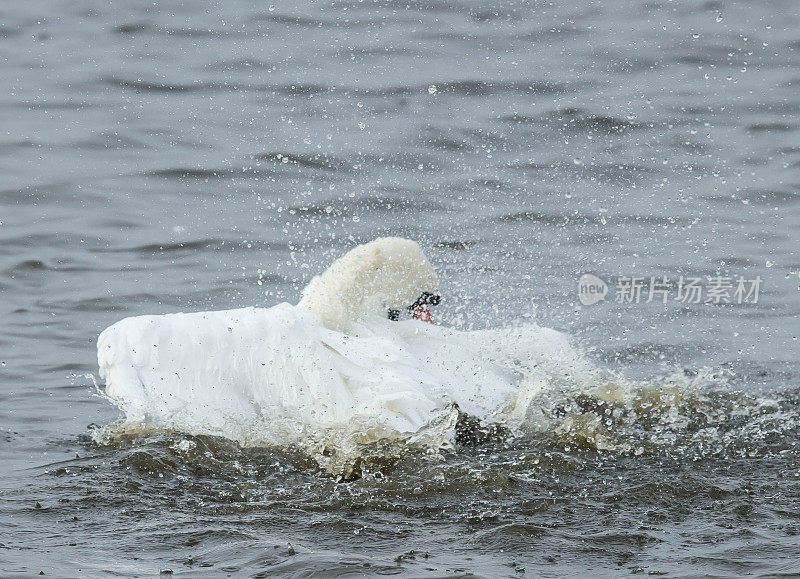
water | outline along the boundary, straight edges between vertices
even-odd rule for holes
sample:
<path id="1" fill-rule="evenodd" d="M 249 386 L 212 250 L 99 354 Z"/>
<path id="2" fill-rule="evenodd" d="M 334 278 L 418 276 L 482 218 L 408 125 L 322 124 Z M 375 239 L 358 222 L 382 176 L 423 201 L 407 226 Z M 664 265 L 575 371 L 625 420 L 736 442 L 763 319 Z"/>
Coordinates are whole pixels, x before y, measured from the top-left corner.
<path id="1" fill-rule="evenodd" d="M 483 3 L 436 0 L 256 4 L 249 2 L 97 3 L 66 1 L 11 3 L 0 8 L 0 176 L 0 570 L 3 575 L 174 575 L 379 574 L 495 576 L 645 573 L 724 576 L 800 574 L 800 471 L 798 382 L 800 183 L 799 12 L 794 2 Z M 291 448 L 241 448 L 227 440 L 164 432 L 95 441 L 92 428 L 111 425 L 120 415 L 92 386 L 96 335 L 122 316 L 293 302 L 313 274 L 352 245 L 384 234 L 418 239 L 441 274 L 441 322 L 465 329 L 538 322 L 567 332 L 598 366 L 627 377 L 625 394 L 555 392 L 542 408 L 543 426 L 511 440 L 453 448 L 434 456 L 415 451 L 372 456 L 349 483 L 328 474 L 313 457 Z M 613 283 L 618 276 L 717 276 L 763 278 L 757 304 L 615 303 Z M 606 301 L 586 308 L 577 301 L 577 279 L 588 271 L 613 284 Z"/>

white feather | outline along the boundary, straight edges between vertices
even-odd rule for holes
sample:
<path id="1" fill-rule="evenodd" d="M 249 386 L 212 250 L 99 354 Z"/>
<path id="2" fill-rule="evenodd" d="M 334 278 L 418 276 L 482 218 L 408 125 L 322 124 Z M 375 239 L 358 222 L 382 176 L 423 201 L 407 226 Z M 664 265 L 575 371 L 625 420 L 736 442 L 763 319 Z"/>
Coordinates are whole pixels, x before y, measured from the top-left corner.
<path id="1" fill-rule="evenodd" d="M 124 410 L 129 420 L 198 433 L 214 433 L 242 439 L 237 425 L 252 423 L 294 423 L 298 431 L 345 425 L 352 421 L 369 420 L 380 427 L 400 432 L 415 432 L 427 423 L 432 413 L 455 401 L 467 413 L 491 420 L 514 403 L 519 376 L 490 349 L 498 336 L 460 332 L 414 320 L 393 323 L 385 318 L 386 307 L 401 308 L 411 304 L 423 291 L 436 292 L 437 277 L 416 242 L 386 237 L 353 249 L 308 285 L 298 306 L 283 303 L 267 309 L 258 308 L 126 318 L 103 331 L 98 340 L 98 360 L 107 395 Z"/>

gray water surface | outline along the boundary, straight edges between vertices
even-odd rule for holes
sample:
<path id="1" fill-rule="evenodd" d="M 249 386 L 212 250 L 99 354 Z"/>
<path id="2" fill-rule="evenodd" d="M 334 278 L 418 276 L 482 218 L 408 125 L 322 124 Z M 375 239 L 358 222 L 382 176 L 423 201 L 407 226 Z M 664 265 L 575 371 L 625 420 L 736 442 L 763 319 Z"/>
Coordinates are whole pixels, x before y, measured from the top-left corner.
<path id="1" fill-rule="evenodd" d="M 110 2 L 54 1 L 6 2 L 0 8 L 0 575 L 153 576 L 164 570 L 188 576 L 393 574 L 455 576 L 612 576 L 638 572 L 676 575 L 800 574 L 800 348 L 800 9 L 795 1 L 487 2 L 446 0 L 287 2 Z M 241 448 L 223 439 L 166 433 L 96 444 L 89 425 L 109 425 L 120 415 L 93 387 L 96 335 L 123 316 L 294 302 L 310 277 L 355 244 L 385 235 L 412 237 L 422 244 L 442 279 L 441 323 L 465 329 L 535 322 L 567 332 L 602 367 L 655 383 L 671 373 L 709 373 L 701 391 L 674 407 L 621 408 L 607 425 L 615 450 L 558 430 L 444 452 L 437 463 L 411 453 L 367 469 L 359 480 L 339 482 L 292 448 Z M 614 282 L 619 276 L 720 277 L 763 279 L 757 304 L 615 303 Z M 578 302 L 577 279 L 588 271 L 613 284 L 605 302 L 586 307 Z M 551 413 L 606 420 L 590 399 L 558 400 Z"/>

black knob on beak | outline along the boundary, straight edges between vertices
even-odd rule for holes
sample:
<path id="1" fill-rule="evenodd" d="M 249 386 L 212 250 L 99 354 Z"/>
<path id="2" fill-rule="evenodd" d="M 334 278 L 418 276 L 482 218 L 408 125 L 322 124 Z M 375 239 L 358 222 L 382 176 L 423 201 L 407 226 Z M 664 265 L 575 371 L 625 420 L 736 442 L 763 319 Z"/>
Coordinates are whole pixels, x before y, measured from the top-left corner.
<path id="1" fill-rule="evenodd" d="M 407 308 L 410 310 L 412 310 L 420 306 L 425 305 L 438 305 L 441 300 L 441 296 L 430 292 L 423 292 L 417 300 Z"/>

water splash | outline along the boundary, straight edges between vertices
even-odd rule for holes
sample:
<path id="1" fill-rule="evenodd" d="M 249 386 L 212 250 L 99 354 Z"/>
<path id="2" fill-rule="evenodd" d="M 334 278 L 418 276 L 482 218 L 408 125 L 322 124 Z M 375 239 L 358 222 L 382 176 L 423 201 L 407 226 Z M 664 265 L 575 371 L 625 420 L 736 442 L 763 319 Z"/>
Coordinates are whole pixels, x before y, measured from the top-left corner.
<path id="1" fill-rule="evenodd" d="M 146 416 L 130 415 L 116 423 L 92 430 L 92 439 L 98 445 L 113 445 L 122 440 L 176 433 L 227 438 L 243 448 L 272 447 L 294 448 L 314 460 L 320 470 L 341 480 L 357 479 L 367 473 L 389 469 L 405 456 L 414 455 L 429 461 L 442 460 L 443 455 L 457 447 L 484 443 L 519 444 L 532 436 L 545 440 L 563 452 L 595 452 L 634 456 L 670 453 L 694 457 L 719 456 L 752 456 L 769 451 L 764 448 L 798 430 L 798 417 L 791 405 L 730 389 L 726 372 L 707 368 L 696 372 L 678 367 L 668 374 L 645 380 L 631 380 L 622 374 L 595 367 L 582 351 L 572 348 L 564 334 L 533 325 L 467 333 L 482 359 L 516 374 L 517 395 L 482 419 L 466 416 L 452 400 L 431 414 L 426 424 L 415 433 L 401 433 L 388 428 L 373 417 L 356 417 L 349 422 L 325 429 L 302 425 L 290 417 L 270 420 L 228 416 L 220 429 L 218 417 L 206 422 L 198 412 L 149 421 Z"/>

